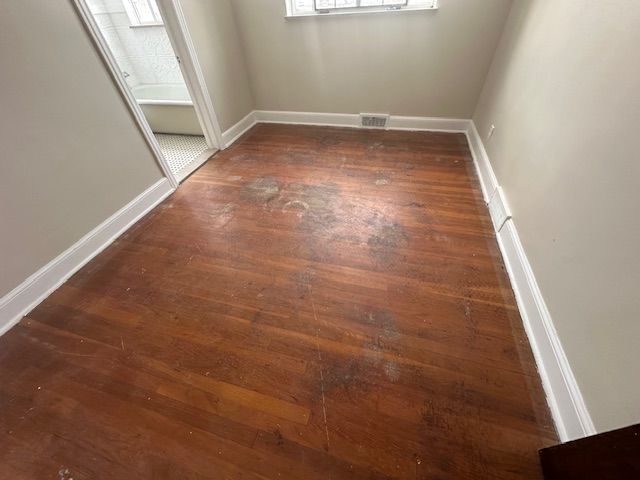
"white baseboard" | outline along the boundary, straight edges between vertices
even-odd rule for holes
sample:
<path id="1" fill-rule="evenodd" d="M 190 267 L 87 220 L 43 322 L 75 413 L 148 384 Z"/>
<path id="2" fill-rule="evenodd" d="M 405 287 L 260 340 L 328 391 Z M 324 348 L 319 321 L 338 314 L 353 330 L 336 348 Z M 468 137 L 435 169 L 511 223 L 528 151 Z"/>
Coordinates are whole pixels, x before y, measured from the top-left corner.
<path id="1" fill-rule="evenodd" d="M 469 146 L 475 165 L 479 177 L 484 200 L 488 204 L 494 192 L 498 186 L 498 182 L 493 170 L 488 156 L 481 138 L 479 135 L 474 122 L 470 119 L 466 133 Z"/>
<path id="2" fill-rule="evenodd" d="M 388 129 L 393 130 L 424 131 L 458 133 L 466 133 L 469 126 L 470 120 L 466 119 L 462 119 L 439 117 L 423 117 L 395 116 L 391 115 L 390 119 Z"/>
<path id="3" fill-rule="evenodd" d="M 275 123 L 332 126 L 360 128 L 360 114 L 352 114 L 307 112 L 276 111 L 254 111 L 258 123 Z M 433 131 L 450 132 L 466 132 L 469 124 L 469 119 L 457 119 L 434 117 L 415 117 L 390 115 L 387 130 Z"/>
<path id="4" fill-rule="evenodd" d="M 253 110 L 238 122 L 227 130 L 222 133 L 222 140 L 223 148 L 225 149 L 229 147 L 242 135 L 256 124 L 256 118 L 255 113 Z"/>
<path id="5" fill-rule="evenodd" d="M 257 123 L 270 123 L 325 126 L 351 127 L 355 128 L 359 126 L 359 114 L 353 114 L 328 113 L 310 112 L 273 111 L 256 110 L 254 112 Z"/>
<path id="6" fill-rule="evenodd" d="M 174 191 L 168 179 L 163 178 L 144 191 L 137 197 L 83 237 L 68 249 L 29 277 L 0 300 L 0 336 L 6 332 L 22 318 L 53 292 L 78 270 L 108 246 L 117 238 Z"/>
<path id="7" fill-rule="evenodd" d="M 360 128 L 360 114 L 354 114 L 310 112 L 276 111 L 254 110 L 240 121 L 222 134 L 223 142 L 226 148 L 232 144 L 242 135 L 257 123 L 269 123 L 326 126 Z M 388 130 L 428 131 L 466 133 L 470 122 L 468 119 L 459 119 L 439 117 L 415 117 L 390 115 Z"/>
<path id="8" fill-rule="evenodd" d="M 551 317 L 518 234 L 517 230 L 506 203 L 506 199 L 498 183 L 485 148 L 473 122 L 470 123 L 467 137 L 481 183 L 485 200 L 494 204 L 490 210 L 497 233 L 497 238 L 534 356 L 552 415 L 560 438 L 563 442 L 595 434 L 596 431 L 558 336 Z"/>
<path id="9" fill-rule="evenodd" d="M 497 235 L 498 241 L 518 304 L 523 321 L 535 358 L 551 412 L 560 438 L 563 442 L 595 434 L 596 431 L 558 336 L 551 317 L 521 243 L 513 220 L 507 220 Z"/>
<path id="10" fill-rule="evenodd" d="M 503 189 L 499 186 L 497 186 L 492 195 L 488 203 L 488 208 L 495 232 L 499 232 L 503 226 L 505 222 L 512 218 Z"/>

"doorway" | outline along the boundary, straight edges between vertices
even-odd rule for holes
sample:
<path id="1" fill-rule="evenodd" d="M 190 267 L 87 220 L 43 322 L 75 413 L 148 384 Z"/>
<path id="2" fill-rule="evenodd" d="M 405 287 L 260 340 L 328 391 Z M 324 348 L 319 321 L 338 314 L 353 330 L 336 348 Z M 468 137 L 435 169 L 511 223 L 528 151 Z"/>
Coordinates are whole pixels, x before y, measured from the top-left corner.
<path id="1" fill-rule="evenodd" d="M 220 143 L 220 130 L 198 66 L 178 0 L 75 0 L 79 12 L 139 124 L 166 175 L 175 187 L 206 161 L 218 150 Z"/>

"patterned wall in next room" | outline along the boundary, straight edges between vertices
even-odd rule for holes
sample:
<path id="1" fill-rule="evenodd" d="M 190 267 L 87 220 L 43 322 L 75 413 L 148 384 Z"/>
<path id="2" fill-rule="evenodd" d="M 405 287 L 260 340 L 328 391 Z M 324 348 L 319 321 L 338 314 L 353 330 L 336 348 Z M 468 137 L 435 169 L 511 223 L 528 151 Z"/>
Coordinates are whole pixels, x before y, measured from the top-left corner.
<path id="1" fill-rule="evenodd" d="M 142 84 L 184 84 L 180 69 L 165 29 L 164 25 L 137 26 L 132 27 L 123 4 L 123 0 L 88 0 L 88 5 L 120 68 L 130 75 L 127 79 L 130 86 L 136 86 Z"/>

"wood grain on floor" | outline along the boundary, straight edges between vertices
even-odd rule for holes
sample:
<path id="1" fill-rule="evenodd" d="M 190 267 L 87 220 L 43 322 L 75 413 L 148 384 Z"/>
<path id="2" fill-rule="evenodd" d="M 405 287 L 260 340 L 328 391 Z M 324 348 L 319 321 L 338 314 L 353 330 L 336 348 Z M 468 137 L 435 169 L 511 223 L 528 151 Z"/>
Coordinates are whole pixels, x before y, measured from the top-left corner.
<path id="1" fill-rule="evenodd" d="M 74 276 L 0 340 L 0 478 L 59 479 L 187 478 L 192 479 L 539 479 L 538 449 L 557 441 L 541 386 L 482 196 L 464 135 L 273 125 L 257 125 L 231 148 L 215 156 L 174 194 Z"/>

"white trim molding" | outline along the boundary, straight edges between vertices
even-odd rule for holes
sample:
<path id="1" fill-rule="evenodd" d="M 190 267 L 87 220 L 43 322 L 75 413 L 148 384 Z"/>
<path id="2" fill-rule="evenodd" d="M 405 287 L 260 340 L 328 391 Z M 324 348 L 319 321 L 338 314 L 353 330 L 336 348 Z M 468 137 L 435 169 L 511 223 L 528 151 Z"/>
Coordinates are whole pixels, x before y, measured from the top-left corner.
<path id="1" fill-rule="evenodd" d="M 133 117 L 161 169 L 173 188 L 177 188 L 179 183 L 172 172 L 167 161 L 161 151 L 158 143 L 140 107 L 127 84 L 126 80 L 98 26 L 94 17 L 85 0 L 72 0 L 80 19 L 83 23 L 99 55 L 104 62 L 114 82 L 122 97 L 128 106 Z"/>
<path id="2" fill-rule="evenodd" d="M 282 111 L 271 111 L 257 110 L 253 112 L 257 123 L 270 123 L 326 126 L 349 127 L 355 128 L 359 126 L 359 114 L 353 114 L 330 113 L 312 112 Z"/>
<path id="3" fill-rule="evenodd" d="M 217 150 L 223 148 L 220 126 L 191 37 L 189 33 L 180 0 L 159 0 L 158 6 L 164 21 L 164 26 L 178 61 L 197 116 L 209 149 Z M 158 163 L 174 188 L 178 187 L 179 179 L 171 170 L 146 119 L 125 78 L 92 13 L 85 0 L 73 0 L 76 10 L 99 54 L 104 62 L 122 97 L 126 103 L 152 152 Z"/>
<path id="4" fill-rule="evenodd" d="M 392 116 L 390 118 L 388 128 L 390 130 L 424 131 L 457 133 L 466 133 L 470 121 L 467 119 L 463 119 L 439 117 L 423 117 L 401 116 Z"/>
<path id="5" fill-rule="evenodd" d="M 362 128 L 360 124 L 360 114 L 282 111 L 276 111 L 254 110 L 230 128 L 223 132 L 222 136 L 224 149 L 231 146 L 235 141 L 256 124 L 261 123 L 268 123 L 323 126 Z M 466 133 L 469 127 L 470 120 L 439 117 L 416 117 L 391 115 L 386 130 L 426 131 L 460 133 Z"/>
<path id="6" fill-rule="evenodd" d="M 513 221 L 507 220 L 497 235 L 499 244 L 517 301 L 527 335 L 531 346 L 553 418 L 560 438 L 563 442 L 595 434 L 596 432 L 577 383 L 563 349 L 551 317 L 528 260 Z"/>
<path id="7" fill-rule="evenodd" d="M 266 111 L 256 110 L 254 114 L 258 123 L 272 123 L 295 124 L 360 128 L 360 114 L 329 113 L 311 112 L 273 111 Z M 393 130 L 433 131 L 450 132 L 466 132 L 469 123 L 468 119 L 456 119 L 440 117 L 415 117 L 390 115 L 386 129 Z"/>
<path id="8" fill-rule="evenodd" d="M 555 328 L 553 322 L 522 244 L 502 190 L 499 185 L 488 156 L 474 123 L 470 121 L 467 136 L 474 161 L 481 184 L 485 200 L 489 204 L 499 246 L 506 266 L 522 319 L 536 362 L 548 403 L 560 438 L 563 442 L 591 435 L 597 433 Z"/>
<path id="9" fill-rule="evenodd" d="M 489 203 L 494 192 L 498 186 L 498 182 L 492 167 L 487 153 L 473 120 L 469 120 L 466 134 L 469 146 L 480 182 L 484 200 Z"/>
<path id="10" fill-rule="evenodd" d="M 438 0 L 423 1 L 417 4 L 412 0 L 408 2 L 408 5 L 398 6 L 378 6 L 328 9 L 322 9 L 314 10 L 313 7 L 301 8 L 299 11 L 291 0 L 286 0 L 286 19 L 317 17 L 325 17 L 349 15 L 365 15 L 385 13 L 389 14 L 406 12 L 425 11 L 438 11 Z"/>
<path id="11" fill-rule="evenodd" d="M 209 93 L 201 66 L 198 59 L 193 41 L 189 31 L 183 9 L 180 0 L 161 0 L 157 2 L 170 41 L 179 61 L 179 65 L 192 100 L 198 118 L 204 133 L 209 149 L 224 149 L 221 129 L 212 99 Z"/>
<path id="12" fill-rule="evenodd" d="M 252 111 L 234 125 L 222 133 L 222 144 L 225 149 L 229 147 L 234 143 L 245 133 L 250 129 L 257 123 L 255 113 L 256 112 Z"/>
<path id="13" fill-rule="evenodd" d="M 162 178 L 79 240 L 72 246 L 29 277 L 22 283 L 0 299 L 0 335 L 5 333 L 60 286 L 77 271 L 107 247 L 115 240 L 175 190 L 167 178 Z"/>
<path id="14" fill-rule="evenodd" d="M 487 205 L 494 228 L 496 232 L 500 231 L 505 222 L 512 218 L 512 216 L 507 204 L 504 192 L 501 186 L 497 186 L 494 191 Z"/>

